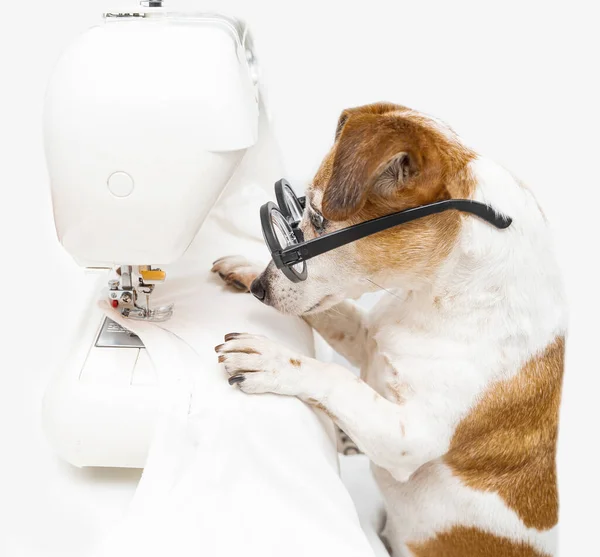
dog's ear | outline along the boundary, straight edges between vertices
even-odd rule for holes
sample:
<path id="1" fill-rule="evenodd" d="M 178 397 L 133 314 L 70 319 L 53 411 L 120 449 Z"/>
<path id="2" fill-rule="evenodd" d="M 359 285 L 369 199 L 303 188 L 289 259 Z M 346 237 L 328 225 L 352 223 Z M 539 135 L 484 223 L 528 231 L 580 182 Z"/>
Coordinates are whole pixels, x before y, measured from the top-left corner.
<path id="1" fill-rule="evenodd" d="M 407 132 L 403 130 L 402 123 L 392 116 L 382 116 L 378 114 L 353 114 L 350 119 L 349 111 L 344 111 L 340 117 L 336 134 L 337 143 L 333 160 L 331 176 L 324 192 L 322 207 L 323 215 L 330 220 L 345 220 L 358 212 L 365 205 L 368 194 L 389 195 L 406 185 L 418 174 L 421 161 L 416 145 L 407 140 Z"/>
<path id="2" fill-rule="evenodd" d="M 337 141 L 347 120 L 351 113 L 351 110 L 347 109 L 346 108 L 341 114 L 338 120 L 337 127 L 336 125 L 335 140 Z"/>
<path id="3" fill-rule="evenodd" d="M 361 114 L 368 114 L 381 115 L 392 112 L 406 110 L 406 107 L 388 102 L 379 102 L 368 105 L 360 106 L 343 110 L 338 120 L 335 136 L 335 140 L 338 139 L 346 122 L 350 116 Z"/>

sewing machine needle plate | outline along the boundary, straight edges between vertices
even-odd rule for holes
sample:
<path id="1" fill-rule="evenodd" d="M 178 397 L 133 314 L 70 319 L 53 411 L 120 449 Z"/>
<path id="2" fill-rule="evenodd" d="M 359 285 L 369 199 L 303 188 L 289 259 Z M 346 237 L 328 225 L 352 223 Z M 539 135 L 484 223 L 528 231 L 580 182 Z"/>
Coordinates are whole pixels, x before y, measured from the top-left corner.
<path id="1" fill-rule="evenodd" d="M 104 317 L 100 330 L 95 343 L 95 347 L 112 347 L 135 348 L 145 348 L 141 339 L 136 335 L 130 331 L 122 327 L 108 317 Z"/>

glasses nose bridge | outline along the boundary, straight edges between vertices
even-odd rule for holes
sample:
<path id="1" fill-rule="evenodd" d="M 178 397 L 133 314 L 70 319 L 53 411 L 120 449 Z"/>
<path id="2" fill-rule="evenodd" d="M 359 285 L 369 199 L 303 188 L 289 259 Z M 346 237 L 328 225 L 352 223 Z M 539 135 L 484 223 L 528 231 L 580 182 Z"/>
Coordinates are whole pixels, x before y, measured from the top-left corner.
<path id="1" fill-rule="evenodd" d="M 290 223 L 291 229 L 299 244 L 304 242 L 304 236 L 303 232 L 299 226 L 301 221 L 299 220 L 292 223 Z"/>

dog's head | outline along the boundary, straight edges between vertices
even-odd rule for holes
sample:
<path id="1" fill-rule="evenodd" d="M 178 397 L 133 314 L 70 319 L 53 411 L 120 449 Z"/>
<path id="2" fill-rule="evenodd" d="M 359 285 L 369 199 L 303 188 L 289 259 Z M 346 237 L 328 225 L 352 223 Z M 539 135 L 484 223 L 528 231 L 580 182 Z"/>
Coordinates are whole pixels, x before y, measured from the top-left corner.
<path id="1" fill-rule="evenodd" d="M 467 165 L 476 155 L 463 145 L 451 129 L 434 119 L 398 105 L 379 103 L 343 111 L 339 119 L 333 147 L 326 156 L 306 192 L 306 208 L 300 225 L 306 240 L 361 222 L 408 208 L 452 198 L 470 198 L 475 186 Z M 321 255 L 308 261 L 308 279 L 298 283 L 291 282 L 271 263 L 253 285 L 252 292 L 266 303 L 283 312 L 298 315 L 326 310 L 346 298 L 355 298 L 368 291 L 398 287 L 412 288 L 431 279 L 438 267 L 449 254 L 460 230 L 462 217 L 455 211 L 448 211 L 390 229 Z"/>

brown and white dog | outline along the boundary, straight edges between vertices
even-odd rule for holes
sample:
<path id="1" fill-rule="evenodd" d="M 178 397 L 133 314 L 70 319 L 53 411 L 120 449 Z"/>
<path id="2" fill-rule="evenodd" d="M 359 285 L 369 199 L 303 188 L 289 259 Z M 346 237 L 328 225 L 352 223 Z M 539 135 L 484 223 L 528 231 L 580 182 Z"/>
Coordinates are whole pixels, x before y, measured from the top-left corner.
<path id="1" fill-rule="evenodd" d="M 340 116 L 334 144 L 309 187 L 301 226 L 306 239 L 403 209 L 450 198 L 467 198 L 485 202 L 514 219 L 512 225 L 502 232 L 472 216 L 450 211 L 394 228 L 309 260 L 307 281 L 293 284 L 271 263 L 264 271 L 240 257 L 220 258 L 212 269 L 231 283 L 242 283 L 263 301 L 282 312 L 302 316 L 341 354 L 361 369 L 361 379 L 337 364 L 319 362 L 253 334 L 232 334 L 216 349 L 233 383 L 246 393 L 273 393 L 295 396 L 327 413 L 369 457 L 388 509 L 385 534 L 395 557 L 538 557 L 553 554 L 558 511 L 555 459 L 566 325 L 565 300 L 547 222 L 532 193 L 507 171 L 470 150 L 450 128 L 435 119 L 402 106 L 380 103 L 347 110 Z M 347 300 L 378 289 L 387 292 L 368 314 Z"/>

